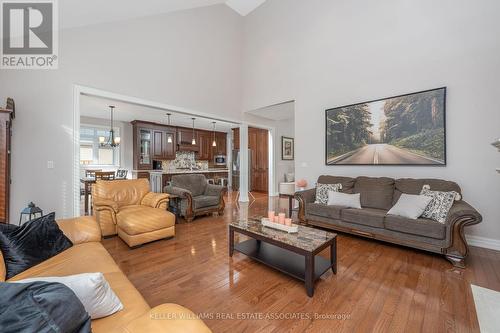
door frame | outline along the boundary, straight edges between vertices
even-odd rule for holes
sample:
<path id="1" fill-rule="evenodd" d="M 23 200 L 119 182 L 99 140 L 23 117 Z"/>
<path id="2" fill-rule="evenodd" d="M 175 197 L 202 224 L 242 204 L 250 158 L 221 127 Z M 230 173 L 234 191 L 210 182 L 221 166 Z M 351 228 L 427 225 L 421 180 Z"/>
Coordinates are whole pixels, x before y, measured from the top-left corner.
<path id="1" fill-rule="evenodd" d="M 266 128 L 256 124 L 252 124 L 239 119 L 222 116 L 210 113 L 153 101 L 137 97 L 125 95 L 105 90 L 77 84 L 73 84 L 73 215 L 76 217 L 81 215 L 80 208 L 80 159 L 79 152 L 80 130 L 80 100 L 82 95 L 105 98 L 131 104 L 157 109 L 160 111 L 172 111 L 179 114 L 190 116 L 207 118 L 228 123 L 232 123 L 236 126 L 243 124 L 247 124 L 251 127 Z M 269 194 L 274 193 L 274 185 L 272 191 L 270 190 Z M 232 134 L 227 137 L 232 139 Z M 270 185 L 272 179 L 270 176 Z"/>

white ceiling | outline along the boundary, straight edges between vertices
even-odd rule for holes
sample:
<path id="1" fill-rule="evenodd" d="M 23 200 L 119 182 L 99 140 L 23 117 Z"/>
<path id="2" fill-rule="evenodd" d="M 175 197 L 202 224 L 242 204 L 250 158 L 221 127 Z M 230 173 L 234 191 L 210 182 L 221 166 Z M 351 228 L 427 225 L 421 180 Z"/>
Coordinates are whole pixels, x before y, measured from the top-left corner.
<path id="1" fill-rule="evenodd" d="M 108 99 L 98 97 L 82 95 L 80 99 L 80 116 L 83 116 L 102 119 L 104 125 L 109 125 L 110 117 L 110 112 L 109 105 L 116 106 L 114 113 L 114 120 L 119 121 L 130 122 L 134 120 L 140 120 L 166 124 L 168 123 L 166 113 L 168 112 L 172 113 L 171 118 L 171 125 L 176 126 L 192 127 L 192 116 L 183 114 L 176 113 L 172 111 L 161 110 Z M 195 128 L 202 129 L 212 130 L 214 120 L 205 118 L 196 117 L 195 124 Z M 217 120 L 216 125 L 216 131 L 222 131 L 229 132 L 231 128 L 236 126 L 233 124 L 227 123 Z"/>
<path id="2" fill-rule="evenodd" d="M 295 104 L 294 100 L 289 102 L 286 102 L 273 105 L 266 107 L 261 108 L 254 110 L 246 112 L 252 115 L 261 117 L 270 120 L 279 121 L 286 120 L 294 118 Z"/>
<path id="3" fill-rule="evenodd" d="M 60 24 L 61 29 L 71 28 L 103 23 L 118 21 L 142 17 L 207 6 L 225 3 L 234 10 L 244 16 L 262 4 L 265 0 L 163 0 L 143 0 L 139 1 L 127 0 L 63 0 L 65 1 L 58 1 L 61 19 Z"/>

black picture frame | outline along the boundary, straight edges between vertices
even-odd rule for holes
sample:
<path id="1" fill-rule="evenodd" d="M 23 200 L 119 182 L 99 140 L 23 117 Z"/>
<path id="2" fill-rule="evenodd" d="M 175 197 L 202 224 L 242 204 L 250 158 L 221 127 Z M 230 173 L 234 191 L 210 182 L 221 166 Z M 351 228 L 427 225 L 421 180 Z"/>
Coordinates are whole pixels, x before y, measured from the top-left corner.
<path id="1" fill-rule="evenodd" d="M 331 108 L 325 110 L 325 152 L 325 165 L 328 166 L 424 166 L 445 167 L 447 164 L 447 142 L 446 119 L 447 91 L 447 86 L 410 93 L 404 94 L 383 98 L 337 107 Z M 442 113 L 443 121 L 442 119 L 443 127 L 443 159 L 438 163 L 376 163 L 329 163 L 328 138 L 328 118 L 329 112 L 340 109 L 353 107 L 365 104 L 384 101 L 403 97 L 440 91 L 442 90 Z"/>
<path id="2" fill-rule="evenodd" d="M 294 159 L 294 138 L 282 136 L 281 145 L 281 156 L 282 160 L 286 160 L 293 161 Z M 286 142 L 290 142 L 291 144 L 291 154 L 287 155 L 285 153 L 285 146 Z"/>

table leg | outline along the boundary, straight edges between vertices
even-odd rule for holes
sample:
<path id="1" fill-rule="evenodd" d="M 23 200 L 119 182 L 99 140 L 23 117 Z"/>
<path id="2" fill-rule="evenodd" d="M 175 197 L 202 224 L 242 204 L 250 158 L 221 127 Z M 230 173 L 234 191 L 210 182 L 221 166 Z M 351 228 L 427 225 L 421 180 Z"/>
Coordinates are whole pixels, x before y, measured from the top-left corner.
<path id="1" fill-rule="evenodd" d="M 293 196 L 289 196 L 288 199 L 289 197 L 289 218 L 292 218 L 293 211 L 292 210 L 293 206 L 292 208 L 293 204 Z"/>
<path id="2" fill-rule="evenodd" d="M 89 187 L 87 182 L 85 182 L 84 185 L 84 215 L 89 215 Z"/>
<path id="3" fill-rule="evenodd" d="M 308 297 L 312 297 L 314 294 L 314 270 L 315 272 L 314 263 L 314 255 L 310 254 L 309 254 L 305 256 L 305 285 Z"/>
<path id="4" fill-rule="evenodd" d="M 338 273 L 337 272 L 337 239 L 335 238 L 332 243 L 330 249 L 330 261 L 332 266 L 331 267 L 334 274 Z"/>
<path id="5" fill-rule="evenodd" d="M 229 242 L 229 256 L 232 257 L 234 252 L 234 231 L 232 227 L 230 225 L 229 227 L 229 233 L 228 238 Z"/>

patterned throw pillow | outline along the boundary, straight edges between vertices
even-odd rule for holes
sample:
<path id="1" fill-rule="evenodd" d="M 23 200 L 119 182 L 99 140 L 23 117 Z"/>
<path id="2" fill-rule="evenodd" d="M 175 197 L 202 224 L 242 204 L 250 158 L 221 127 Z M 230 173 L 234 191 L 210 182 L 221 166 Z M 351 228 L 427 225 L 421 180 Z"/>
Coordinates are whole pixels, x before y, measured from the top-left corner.
<path id="1" fill-rule="evenodd" d="M 425 210 L 422 215 L 422 217 L 434 220 L 441 223 L 445 223 L 449 212 L 455 200 L 459 197 L 459 193 L 452 191 L 448 192 L 438 191 L 434 191 L 430 190 L 428 185 L 424 185 L 424 186 L 421 192 L 421 195 L 432 197 L 431 202 L 427 206 Z"/>
<path id="2" fill-rule="evenodd" d="M 318 182 L 316 189 L 316 198 L 315 203 L 320 204 L 327 204 L 328 202 L 328 192 L 330 191 L 339 192 L 342 188 L 342 184 L 319 184 Z"/>

